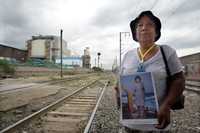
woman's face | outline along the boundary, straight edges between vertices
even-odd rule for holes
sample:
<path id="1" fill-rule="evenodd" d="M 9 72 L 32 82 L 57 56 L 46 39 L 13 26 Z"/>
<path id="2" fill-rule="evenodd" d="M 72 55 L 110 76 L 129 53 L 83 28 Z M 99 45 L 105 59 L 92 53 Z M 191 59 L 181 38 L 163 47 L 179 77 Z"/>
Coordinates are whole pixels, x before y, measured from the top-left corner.
<path id="1" fill-rule="evenodd" d="M 142 16 L 144 17 L 141 17 L 137 25 L 136 30 L 136 35 L 137 39 L 140 44 L 153 44 L 155 40 L 156 35 L 155 26 L 154 22 L 147 16 Z"/>

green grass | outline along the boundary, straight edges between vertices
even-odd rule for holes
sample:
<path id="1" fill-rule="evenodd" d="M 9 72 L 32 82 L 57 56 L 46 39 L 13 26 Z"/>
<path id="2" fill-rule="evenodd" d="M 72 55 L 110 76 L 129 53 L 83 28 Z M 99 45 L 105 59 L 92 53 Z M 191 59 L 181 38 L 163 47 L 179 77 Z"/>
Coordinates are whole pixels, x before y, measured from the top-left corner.
<path id="1" fill-rule="evenodd" d="M 6 60 L 4 60 L 0 59 L 0 72 L 4 74 L 9 74 L 13 75 L 15 73 L 15 69 L 14 65 L 8 64 L 10 63 Z"/>

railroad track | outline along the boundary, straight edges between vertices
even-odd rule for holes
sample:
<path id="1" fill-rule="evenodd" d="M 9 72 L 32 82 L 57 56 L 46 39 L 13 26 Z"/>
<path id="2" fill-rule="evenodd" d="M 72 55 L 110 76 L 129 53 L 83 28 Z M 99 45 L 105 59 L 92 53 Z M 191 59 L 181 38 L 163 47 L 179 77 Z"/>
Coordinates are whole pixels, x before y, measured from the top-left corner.
<path id="1" fill-rule="evenodd" d="M 34 113 L 21 120 L 10 126 L 0 131 L 0 133 L 23 132 L 25 127 L 25 131 L 26 133 L 27 123 L 34 123 L 38 121 L 39 121 L 40 129 L 36 126 L 31 126 L 31 130 L 34 132 L 53 133 L 68 133 L 82 132 L 87 133 L 89 130 L 91 123 L 96 111 L 99 104 L 104 91 L 108 83 L 104 84 L 103 88 L 101 82 L 101 87 L 97 86 L 94 84 L 100 81 L 96 80 L 84 87 L 80 88 L 72 93 L 64 97 Z M 39 125 L 37 124 L 32 124 L 35 125 Z"/>
<path id="2" fill-rule="evenodd" d="M 186 90 L 196 92 L 196 93 L 200 93 L 200 80 L 196 80 L 188 79 L 186 81 L 186 85 L 185 86 Z"/>
<path id="3" fill-rule="evenodd" d="M 0 90 L 0 94 L 3 94 L 11 92 L 20 90 L 21 89 L 29 89 L 37 87 L 37 88 L 46 86 L 47 85 L 51 85 L 67 81 L 76 80 L 89 76 L 87 75 L 84 74 L 84 75 L 69 77 L 60 79 L 50 80 L 43 81 L 37 82 L 33 84 L 25 86 L 12 88 L 8 89 L 6 89 Z"/>

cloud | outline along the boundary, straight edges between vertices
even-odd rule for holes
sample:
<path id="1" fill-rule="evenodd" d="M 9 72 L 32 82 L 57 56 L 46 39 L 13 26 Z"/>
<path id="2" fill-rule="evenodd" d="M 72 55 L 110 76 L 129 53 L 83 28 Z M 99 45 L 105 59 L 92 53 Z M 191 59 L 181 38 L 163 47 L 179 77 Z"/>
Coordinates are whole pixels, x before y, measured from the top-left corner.
<path id="1" fill-rule="evenodd" d="M 103 9 L 100 8 L 97 13 L 95 17 L 94 15 L 93 22 L 92 20 L 91 24 L 100 28 L 105 28 L 123 25 L 128 25 L 130 21 L 131 20 L 137 16 L 142 10 L 150 10 L 155 4 L 155 0 L 144 1 L 144 0 L 137 1 L 129 0 L 123 1 L 125 0 L 118 0 L 117 2 L 114 0 L 110 0 L 108 4 L 103 7 Z"/>
<path id="2" fill-rule="evenodd" d="M 7 43 L 13 42 L 14 44 L 19 39 L 21 39 L 20 35 L 21 35 L 22 30 L 27 28 L 28 21 L 24 15 L 23 12 L 20 1 L 14 1 L 16 2 L 11 1 L 7 0 L 9 1 L 2 2 L 0 6 L 1 12 L 0 10 L 1 21 L 0 25 L 2 30 L 1 30 L 2 32 L 1 41 Z M 12 41 L 8 41 L 6 40 L 11 40 L 12 37 Z"/>
<path id="3" fill-rule="evenodd" d="M 2 22 L 1 20 L 0 24 L 1 28 L 1 32 L 3 35 L 0 39 L 1 42 L 20 48 L 24 48 L 25 43 L 26 39 L 27 41 L 35 32 L 36 34 L 39 28 L 36 25 L 39 20 L 41 20 L 40 18 L 40 14 L 42 14 L 38 9 L 40 8 L 40 4 L 42 3 L 37 2 L 38 6 L 37 6 L 33 3 L 30 0 L 30 3 L 25 1 L 19 0 L 15 1 L 9 0 L 5 0 L 7 1 L 1 2 L 0 8 L 1 10 L 0 14 Z M 39 13 L 38 14 L 36 17 L 35 13 Z M 37 7 L 34 9 L 34 5 Z M 33 6 L 33 7 L 29 8 L 31 6 Z"/>
<path id="4" fill-rule="evenodd" d="M 196 48 L 199 43 L 198 39 L 200 36 L 199 32 L 200 26 L 198 24 L 200 21 L 200 7 L 199 9 L 200 1 L 198 0 L 188 1 L 176 0 L 178 1 L 170 0 L 161 1 L 157 0 L 148 0 L 150 1 L 142 0 L 117 0 L 119 1 L 113 0 L 61 0 L 57 1 L 45 0 L 1 0 L 0 11 L 0 42 L 19 48 L 24 48 L 25 41 L 31 38 L 31 36 L 40 34 L 45 35 L 59 35 L 59 31 L 62 27 L 64 38 L 68 43 L 69 48 L 75 51 L 81 55 L 85 47 L 89 46 L 91 51 L 93 65 L 97 52 L 102 52 L 101 61 L 106 68 L 111 68 L 113 61 L 119 54 L 119 32 L 130 31 L 129 26 L 129 22 L 133 19 L 143 10 L 147 10 L 151 9 L 161 20 L 162 24 L 162 35 L 158 43 L 170 45 L 179 51 L 182 49 L 187 53 L 187 49 Z M 133 39 L 123 39 L 126 40 L 126 45 L 123 45 L 123 51 L 127 51 L 127 50 L 137 46 Z"/>
<path id="5" fill-rule="evenodd" d="M 177 15 L 183 15 L 181 14 L 185 15 L 183 14 L 188 13 L 194 12 L 200 10 L 199 5 L 200 5 L 200 1 L 198 0 L 194 0 L 191 2 L 187 0 L 183 1 L 181 3 L 176 9 L 173 13 Z"/>
<path id="6" fill-rule="evenodd" d="M 170 45 L 177 49 L 183 49 L 190 48 L 194 48 L 198 46 L 199 46 L 200 41 L 195 39 L 189 39 L 191 38 L 186 39 L 180 38 L 179 38 L 169 41 L 169 45 Z"/>
<path id="7" fill-rule="evenodd" d="M 1 21 L 2 19 L 1 24 L 2 24 L 6 26 L 18 27 L 22 27 L 23 29 L 24 25 L 25 27 L 28 21 L 25 16 L 22 5 L 21 6 L 21 1 L 15 1 L 13 2 L 12 0 L 8 0 L 6 1 L 1 3 L 0 8 L 1 6 Z"/>

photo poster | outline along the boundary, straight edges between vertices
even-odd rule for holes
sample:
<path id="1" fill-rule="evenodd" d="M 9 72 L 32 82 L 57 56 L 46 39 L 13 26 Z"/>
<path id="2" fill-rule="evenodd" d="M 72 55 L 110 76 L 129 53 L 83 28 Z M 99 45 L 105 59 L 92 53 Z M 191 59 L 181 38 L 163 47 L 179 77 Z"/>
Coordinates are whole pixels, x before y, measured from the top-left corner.
<path id="1" fill-rule="evenodd" d="M 155 86 L 152 74 L 151 72 L 138 72 L 138 73 L 127 75 L 121 75 L 120 78 L 120 95 L 121 109 L 120 114 L 121 120 L 123 123 L 134 124 L 158 124 L 157 115 L 158 108 L 158 104 Z"/>

